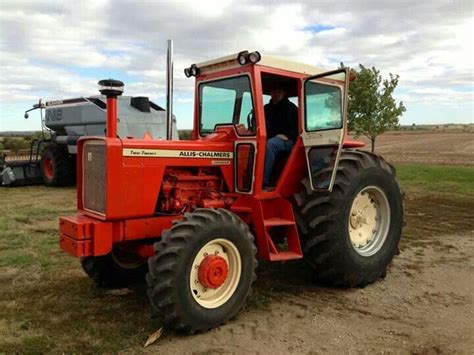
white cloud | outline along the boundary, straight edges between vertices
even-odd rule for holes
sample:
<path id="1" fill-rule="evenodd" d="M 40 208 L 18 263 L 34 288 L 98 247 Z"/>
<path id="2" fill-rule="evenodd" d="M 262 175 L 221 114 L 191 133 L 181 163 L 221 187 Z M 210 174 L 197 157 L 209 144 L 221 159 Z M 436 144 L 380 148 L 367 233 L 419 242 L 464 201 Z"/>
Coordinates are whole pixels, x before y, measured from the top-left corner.
<path id="1" fill-rule="evenodd" d="M 202 1 L 182 0 L 174 2 L 91 1 L 72 3 L 59 1 L 37 2 L 2 2 L 0 9 L 0 64 L 2 75 L 0 79 L 0 104 L 35 101 L 39 98 L 58 98 L 95 94 L 98 75 L 110 73 L 127 76 L 126 87 L 127 93 L 162 98 L 165 94 L 165 75 L 166 39 L 171 38 L 175 40 L 175 79 L 176 105 L 188 105 L 193 88 L 193 81 L 184 77 L 182 70 L 189 64 L 247 49 L 328 67 L 338 66 L 340 61 L 352 66 L 361 63 L 370 66 L 375 65 L 385 76 L 390 72 L 400 74 L 400 82 L 397 97 L 405 99 L 409 113 L 411 105 L 429 102 L 434 104 L 470 106 L 472 118 L 473 49 L 471 43 L 474 26 L 472 1 L 397 2 L 389 1 L 361 1 L 336 4 L 330 1 L 319 2 L 245 1 Z M 327 29 L 319 32 L 310 30 L 324 24 Z"/>

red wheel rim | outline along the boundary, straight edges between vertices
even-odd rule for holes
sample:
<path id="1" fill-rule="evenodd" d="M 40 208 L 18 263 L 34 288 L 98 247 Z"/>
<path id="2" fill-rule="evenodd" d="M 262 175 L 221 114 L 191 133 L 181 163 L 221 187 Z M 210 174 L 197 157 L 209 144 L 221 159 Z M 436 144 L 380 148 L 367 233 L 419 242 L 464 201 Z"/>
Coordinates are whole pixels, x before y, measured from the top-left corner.
<path id="1" fill-rule="evenodd" d="M 52 179 L 54 176 L 54 170 L 53 161 L 51 157 L 45 157 L 43 161 L 43 170 L 44 174 L 48 179 Z"/>
<path id="2" fill-rule="evenodd" d="M 228 267 L 227 263 L 225 259 L 219 256 L 215 255 L 209 255 L 203 259 L 199 267 L 199 282 L 205 287 L 212 289 L 216 289 L 220 287 L 225 281 L 227 277 L 228 273 Z"/>

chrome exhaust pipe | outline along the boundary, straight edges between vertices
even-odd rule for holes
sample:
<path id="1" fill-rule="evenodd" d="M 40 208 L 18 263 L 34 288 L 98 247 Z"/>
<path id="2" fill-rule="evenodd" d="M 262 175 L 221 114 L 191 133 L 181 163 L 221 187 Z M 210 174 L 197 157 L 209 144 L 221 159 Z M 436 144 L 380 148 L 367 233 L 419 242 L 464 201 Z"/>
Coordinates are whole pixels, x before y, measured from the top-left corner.
<path id="1" fill-rule="evenodd" d="M 167 122 L 167 140 L 172 140 L 172 134 L 173 128 L 172 130 L 173 118 L 173 41 L 168 39 L 167 62 L 167 100 L 166 104 Z"/>

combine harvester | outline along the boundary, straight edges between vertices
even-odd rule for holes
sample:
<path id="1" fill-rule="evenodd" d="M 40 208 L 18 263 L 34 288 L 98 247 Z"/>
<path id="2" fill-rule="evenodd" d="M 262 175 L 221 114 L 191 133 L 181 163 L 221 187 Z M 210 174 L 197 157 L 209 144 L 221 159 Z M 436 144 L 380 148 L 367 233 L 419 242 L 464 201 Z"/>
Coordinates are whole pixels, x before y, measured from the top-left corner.
<path id="1" fill-rule="evenodd" d="M 41 118 L 43 139 L 33 140 L 28 153 L 22 155 L 0 154 L 0 186 L 16 186 L 43 183 L 47 186 L 66 186 L 75 184 L 76 178 L 76 166 L 77 144 L 78 139 L 83 136 L 104 136 L 106 132 L 106 115 L 107 105 L 105 96 L 95 96 L 45 102 L 40 102 L 25 112 L 25 118 L 29 117 L 28 112 L 39 109 Z M 117 136 L 123 138 L 134 138 L 153 137 L 158 139 L 166 137 L 166 113 L 164 109 L 152 102 L 146 97 L 121 96 L 117 102 L 118 123 L 117 128 Z M 175 125 L 172 138 L 178 140 L 178 133 Z"/>

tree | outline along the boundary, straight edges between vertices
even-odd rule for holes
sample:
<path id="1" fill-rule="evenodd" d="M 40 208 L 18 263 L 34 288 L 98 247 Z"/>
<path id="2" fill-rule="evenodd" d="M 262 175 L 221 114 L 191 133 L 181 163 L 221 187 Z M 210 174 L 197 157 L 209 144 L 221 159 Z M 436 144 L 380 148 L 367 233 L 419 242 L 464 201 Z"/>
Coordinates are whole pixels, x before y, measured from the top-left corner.
<path id="1" fill-rule="evenodd" d="M 22 138 L 9 137 L 5 137 L 2 142 L 4 150 L 10 150 L 15 153 L 18 153 L 20 149 L 25 149 L 29 147 L 29 144 Z"/>
<path id="2" fill-rule="evenodd" d="M 376 138 L 384 132 L 397 126 L 399 122 L 399 118 L 406 110 L 402 102 L 397 103 L 392 95 L 398 84 L 399 76 L 389 73 L 389 79 L 383 79 L 379 71 L 375 67 L 367 68 L 359 63 L 359 71 L 355 71 L 357 75 L 355 80 L 350 83 L 349 89 L 348 112 L 348 121 L 349 129 L 355 131 L 357 136 L 363 135 L 370 139 L 372 152 L 374 151 Z"/>

